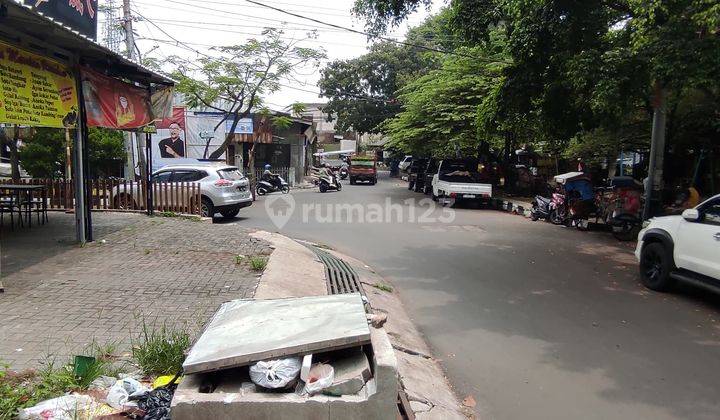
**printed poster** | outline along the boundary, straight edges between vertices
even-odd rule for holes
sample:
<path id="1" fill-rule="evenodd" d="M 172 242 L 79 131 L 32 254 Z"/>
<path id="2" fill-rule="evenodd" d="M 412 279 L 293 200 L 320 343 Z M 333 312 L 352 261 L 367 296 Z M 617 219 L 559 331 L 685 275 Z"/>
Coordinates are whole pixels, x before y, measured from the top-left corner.
<path id="1" fill-rule="evenodd" d="M 74 127 L 77 119 L 78 101 L 75 81 L 70 68 L 60 63 L 0 42 L 0 123 L 7 123 L 38 127 Z"/>
<path id="2" fill-rule="evenodd" d="M 85 105 L 87 113 L 88 126 L 125 130 L 141 128 L 153 121 L 148 94 L 145 90 L 113 78 L 109 77 L 88 69 L 81 70 Z"/>

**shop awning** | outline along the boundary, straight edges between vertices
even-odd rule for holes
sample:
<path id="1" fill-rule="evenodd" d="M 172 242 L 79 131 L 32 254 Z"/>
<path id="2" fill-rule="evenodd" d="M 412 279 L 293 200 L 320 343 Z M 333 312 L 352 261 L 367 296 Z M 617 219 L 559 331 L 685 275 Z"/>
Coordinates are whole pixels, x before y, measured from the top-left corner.
<path id="1" fill-rule="evenodd" d="M 0 38 L 16 43 L 24 48 L 67 62 L 73 58 L 66 54 L 69 53 L 80 58 L 80 64 L 86 65 L 109 76 L 116 77 L 140 83 L 148 86 L 152 84 L 170 85 L 174 84 L 172 80 L 153 71 L 118 54 L 56 21 L 33 10 L 28 7 L 10 0 L 0 0 Z"/>

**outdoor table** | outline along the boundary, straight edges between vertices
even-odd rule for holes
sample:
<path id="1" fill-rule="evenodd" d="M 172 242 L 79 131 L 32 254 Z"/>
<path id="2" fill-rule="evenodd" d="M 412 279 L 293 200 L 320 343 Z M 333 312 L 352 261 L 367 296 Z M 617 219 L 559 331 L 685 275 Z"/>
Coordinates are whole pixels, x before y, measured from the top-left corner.
<path id="1" fill-rule="evenodd" d="M 47 212 L 47 189 L 45 185 L 17 184 L 0 184 L 0 191 L 7 191 L 12 195 L 20 210 L 20 217 L 22 221 L 22 204 L 21 197 L 25 197 L 26 213 L 29 228 L 32 224 L 32 212 L 33 198 L 36 192 L 40 192 L 42 201 L 42 211 Z M 45 223 L 46 219 L 43 213 L 43 224 Z"/>

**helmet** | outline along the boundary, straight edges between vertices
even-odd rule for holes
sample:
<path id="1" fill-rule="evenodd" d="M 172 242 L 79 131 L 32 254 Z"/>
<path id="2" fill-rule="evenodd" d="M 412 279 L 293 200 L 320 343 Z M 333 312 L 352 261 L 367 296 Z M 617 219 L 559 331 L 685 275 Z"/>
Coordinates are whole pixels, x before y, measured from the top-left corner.
<path id="1" fill-rule="evenodd" d="M 265 170 L 269 170 L 271 167 L 271 165 L 269 164 L 267 164 L 264 166 Z"/>

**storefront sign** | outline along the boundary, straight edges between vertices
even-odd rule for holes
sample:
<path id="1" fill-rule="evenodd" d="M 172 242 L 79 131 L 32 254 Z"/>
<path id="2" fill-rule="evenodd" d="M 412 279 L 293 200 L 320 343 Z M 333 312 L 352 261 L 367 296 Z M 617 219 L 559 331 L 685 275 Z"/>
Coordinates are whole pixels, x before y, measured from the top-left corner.
<path id="1" fill-rule="evenodd" d="M 234 131 L 235 134 L 253 134 L 253 118 L 243 118 L 239 120 Z M 226 132 L 231 132 L 232 127 L 234 120 L 228 119 L 226 122 Z"/>
<path id="2" fill-rule="evenodd" d="M 0 123 L 7 123 L 39 127 L 73 127 L 77 119 L 78 101 L 75 80 L 69 67 L 55 61 L 16 48 L 0 42 Z"/>
<path id="3" fill-rule="evenodd" d="M 30 6 L 35 10 L 62 23 L 67 26 L 94 40 L 97 40 L 97 22 L 98 0 L 24 0 L 24 4 Z"/>
<path id="4" fill-rule="evenodd" d="M 138 129 L 152 122 L 148 93 L 145 90 L 113 78 L 108 77 L 88 69 L 82 69 L 83 93 L 87 115 L 88 127 L 100 127 L 116 129 Z"/>

